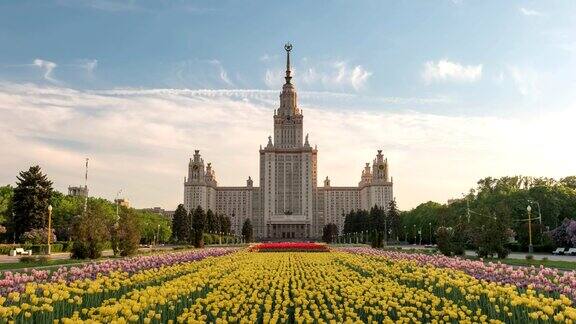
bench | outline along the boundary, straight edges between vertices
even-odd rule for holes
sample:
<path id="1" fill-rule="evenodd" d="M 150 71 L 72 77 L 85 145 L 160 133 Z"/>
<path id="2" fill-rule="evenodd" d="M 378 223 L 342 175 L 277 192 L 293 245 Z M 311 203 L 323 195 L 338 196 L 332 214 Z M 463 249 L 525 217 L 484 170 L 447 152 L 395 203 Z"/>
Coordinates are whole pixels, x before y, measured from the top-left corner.
<path id="1" fill-rule="evenodd" d="M 572 256 L 576 255 L 576 248 L 569 248 L 568 251 L 565 252 L 566 255 L 572 255 Z"/>
<path id="2" fill-rule="evenodd" d="M 557 255 L 563 255 L 565 254 L 565 250 L 567 249 L 564 248 L 558 248 L 552 252 L 552 254 Z"/>
<path id="3" fill-rule="evenodd" d="M 15 248 L 15 249 L 10 251 L 10 256 L 25 255 L 32 255 L 32 250 L 26 250 L 22 248 Z"/>

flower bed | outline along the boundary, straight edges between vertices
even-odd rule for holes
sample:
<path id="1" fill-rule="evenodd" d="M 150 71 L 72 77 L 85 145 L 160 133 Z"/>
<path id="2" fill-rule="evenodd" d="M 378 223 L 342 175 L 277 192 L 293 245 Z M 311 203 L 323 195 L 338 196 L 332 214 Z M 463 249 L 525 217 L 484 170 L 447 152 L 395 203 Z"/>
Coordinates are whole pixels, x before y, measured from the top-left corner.
<path id="1" fill-rule="evenodd" d="M 267 243 L 258 243 L 253 245 L 248 248 L 252 251 L 263 252 L 328 252 L 329 250 L 328 246 L 322 243 L 308 242 L 269 242 Z"/>
<path id="2" fill-rule="evenodd" d="M 407 323 L 425 322 L 448 323 L 547 323 L 558 322 L 573 323 L 576 319 L 576 311 L 571 300 L 564 295 L 556 293 L 538 292 L 531 288 L 524 288 L 480 280 L 459 270 L 429 265 L 423 266 L 414 260 L 400 258 L 393 260 L 378 254 L 376 250 L 353 253 L 334 251 L 327 253 L 251 253 L 242 251 L 215 258 L 206 258 L 198 262 L 185 262 L 151 268 L 132 273 L 117 271 L 69 282 L 62 281 L 41 283 L 29 282 L 22 293 L 14 291 L 0 298 L 0 323 L 12 322 L 21 323 L 168 323 L 203 323 L 207 322 L 252 323 Z M 371 256 L 364 252 L 375 252 Z"/>
<path id="3" fill-rule="evenodd" d="M 0 296 L 4 296 L 8 293 L 15 291 L 23 291 L 26 284 L 32 282 L 37 283 L 62 282 L 69 282 L 86 279 L 94 279 L 98 276 L 106 275 L 112 272 L 124 272 L 132 274 L 143 270 L 168 266 L 175 264 L 201 260 L 207 257 L 224 255 L 239 250 L 236 248 L 210 248 L 201 250 L 193 250 L 182 252 L 166 253 L 113 260 L 87 263 L 79 266 L 62 266 L 54 270 L 37 270 L 33 269 L 29 271 L 19 272 L 4 271 L 0 273 Z"/>
<path id="4" fill-rule="evenodd" d="M 478 261 L 438 255 L 431 255 L 415 253 L 408 253 L 393 251 L 387 251 L 361 247 L 339 248 L 339 250 L 348 252 L 358 254 L 382 257 L 392 261 L 398 261 L 402 260 L 413 261 L 420 265 L 427 265 L 440 268 L 447 268 L 462 271 L 478 279 L 504 284 L 511 284 L 518 287 L 527 288 L 532 288 L 547 292 L 553 292 L 565 294 L 576 301 L 576 271 L 567 271 L 563 272 L 559 270 L 542 266 L 538 267 L 515 267 L 498 262 L 498 263 Z"/>

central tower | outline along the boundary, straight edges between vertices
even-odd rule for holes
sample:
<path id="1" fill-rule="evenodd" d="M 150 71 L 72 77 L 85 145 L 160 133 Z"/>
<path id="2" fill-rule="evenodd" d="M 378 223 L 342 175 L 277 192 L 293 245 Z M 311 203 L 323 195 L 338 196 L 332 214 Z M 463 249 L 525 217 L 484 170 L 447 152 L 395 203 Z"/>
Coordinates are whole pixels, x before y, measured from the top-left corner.
<path id="1" fill-rule="evenodd" d="M 296 149 L 302 147 L 303 143 L 303 117 L 298 107 L 297 100 L 297 94 L 294 86 L 291 81 L 290 52 L 293 46 L 289 43 L 284 46 L 287 54 L 285 83 L 280 94 L 280 107 L 275 111 L 274 118 L 274 139 L 275 147 L 287 149 Z"/>
<path id="2" fill-rule="evenodd" d="M 292 82 L 292 73 L 290 63 L 290 53 L 292 49 L 292 45 L 288 43 L 283 47 L 286 51 L 286 68 L 285 83 L 279 96 L 280 106 L 274 112 L 274 138 L 269 137 L 267 146 L 260 150 L 260 180 L 262 191 L 263 221 L 267 237 L 279 239 L 286 238 L 303 239 L 316 234 L 313 203 L 317 185 L 316 179 L 317 157 L 317 151 L 310 146 L 307 136 L 303 139 L 303 116 L 301 111 L 298 107 L 296 90 Z"/>

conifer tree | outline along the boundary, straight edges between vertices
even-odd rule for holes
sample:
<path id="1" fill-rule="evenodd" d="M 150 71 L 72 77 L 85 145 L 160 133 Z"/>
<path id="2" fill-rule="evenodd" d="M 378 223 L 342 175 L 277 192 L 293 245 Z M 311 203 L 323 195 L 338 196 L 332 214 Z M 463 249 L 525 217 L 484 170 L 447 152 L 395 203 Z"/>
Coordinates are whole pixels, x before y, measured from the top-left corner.
<path id="1" fill-rule="evenodd" d="M 189 241 L 190 237 L 191 225 L 191 218 L 182 204 L 179 204 L 173 216 L 172 223 L 172 232 L 174 237 L 177 242 L 184 242 Z"/>
<path id="2" fill-rule="evenodd" d="M 397 205 L 395 199 L 394 199 L 392 200 L 391 200 L 388 207 L 387 218 L 389 222 L 388 228 L 389 228 L 391 233 L 391 237 L 396 240 L 399 240 L 400 230 L 401 224 L 400 213 L 397 207 Z"/>
<path id="3" fill-rule="evenodd" d="M 209 209 L 206 213 L 206 231 L 210 233 L 214 233 L 217 232 L 216 223 L 216 215 Z"/>
<path id="4" fill-rule="evenodd" d="M 250 219 L 246 219 L 243 224 L 242 231 L 242 235 L 244 238 L 245 242 L 251 242 L 253 239 L 253 228 Z"/>
<path id="5" fill-rule="evenodd" d="M 205 229 L 206 223 L 206 213 L 200 205 L 192 212 L 192 244 L 196 247 L 201 249 L 204 245 L 203 234 Z"/>
<path id="6" fill-rule="evenodd" d="M 12 204 L 12 210 L 13 216 L 11 220 L 11 229 L 14 233 L 16 238 L 19 240 L 22 234 L 33 229 L 39 229 L 47 226 L 48 208 L 49 203 L 52 193 L 52 182 L 48 180 L 46 175 L 42 173 L 40 166 L 31 166 L 29 170 L 20 172 L 14 192 Z"/>

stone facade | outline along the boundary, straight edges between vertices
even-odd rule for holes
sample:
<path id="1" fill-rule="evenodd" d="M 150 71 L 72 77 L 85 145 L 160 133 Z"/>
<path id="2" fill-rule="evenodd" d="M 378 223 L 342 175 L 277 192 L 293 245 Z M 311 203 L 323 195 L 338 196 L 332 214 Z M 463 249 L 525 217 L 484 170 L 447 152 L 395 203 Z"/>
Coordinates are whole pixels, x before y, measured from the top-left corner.
<path id="1" fill-rule="evenodd" d="M 320 237 L 324 224 L 335 223 L 341 232 L 344 222 L 344 215 L 352 210 L 367 209 L 377 205 L 386 209 L 393 198 L 393 185 L 389 173 L 388 163 L 380 149 L 371 165 L 367 163 L 362 172 L 360 181 L 356 187 L 331 187 L 329 178 L 325 178 L 323 187 L 317 187 L 317 149 L 309 144 L 308 135 L 304 136 L 303 127 L 303 115 L 298 106 L 296 89 L 292 83 L 290 64 L 290 55 L 291 45 L 286 44 L 287 60 L 285 81 L 280 96 L 280 107 L 274 111 L 274 134 L 268 138 L 268 144 L 259 150 L 260 162 L 259 187 L 254 187 L 252 177 L 248 178 L 244 187 L 218 187 L 215 174 L 210 163 L 205 164 L 197 149 L 189 162 L 188 176 L 184 181 L 184 205 L 187 211 L 200 206 L 205 210 L 209 209 L 229 216 L 232 223 L 232 231 L 236 234 L 240 234 L 244 220 L 250 218 L 254 228 L 254 236 L 260 239 L 311 239 Z"/>

